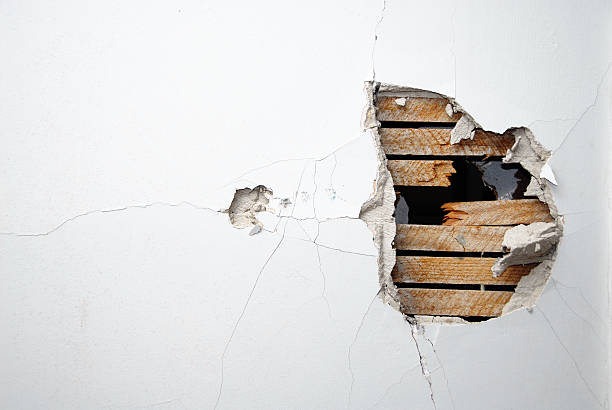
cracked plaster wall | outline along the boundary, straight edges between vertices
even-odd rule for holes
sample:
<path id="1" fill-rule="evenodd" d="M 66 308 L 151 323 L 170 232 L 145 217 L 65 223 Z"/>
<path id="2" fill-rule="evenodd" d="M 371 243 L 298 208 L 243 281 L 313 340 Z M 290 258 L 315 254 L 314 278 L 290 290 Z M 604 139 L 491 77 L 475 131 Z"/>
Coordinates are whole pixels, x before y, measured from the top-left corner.
<path id="1" fill-rule="evenodd" d="M 609 4 L 569 2 L 440 3 L 388 2 L 229 3 L 195 2 L 60 2 L 5 3 L 0 6 L 1 74 L 0 135 L 2 139 L 0 236 L 2 379 L 0 406 L 11 408 L 353 408 L 483 409 L 498 408 L 607 408 L 609 403 L 610 321 L 609 290 L 610 221 L 609 148 L 612 88 Z M 526 125 L 553 154 L 549 162 L 558 183 L 552 193 L 565 226 L 552 276 L 536 306 L 479 325 L 410 327 L 395 310 L 380 301 L 376 251 L 370 231 L 358 217 L 376 178 L 377 158 L 370 136 L 361 130 L 362 84 L 374 75 L 376 81 L 428 89 L 457 98 L 485 129 L 501 132 L 510 127 Z M 257 214 L 264 228 L 257 236 L 231 226 L 225 213 L 236 190 L 261 185 L 271 188 L 270 211 Z"/>

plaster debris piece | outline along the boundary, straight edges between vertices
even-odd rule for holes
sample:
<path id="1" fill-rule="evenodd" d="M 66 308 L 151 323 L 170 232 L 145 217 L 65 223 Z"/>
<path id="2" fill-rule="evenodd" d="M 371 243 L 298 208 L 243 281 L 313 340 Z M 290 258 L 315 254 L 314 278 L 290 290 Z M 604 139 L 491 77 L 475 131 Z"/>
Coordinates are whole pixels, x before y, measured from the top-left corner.
<path id="1" fill-rule="evenodd" d="M 250 237 L 251 236 L 258 234 L 263 230 L 262 226 L 258 224 L 258 225 L 253 226 L 253 227 L 249 233 Z"/>
<path id="2" fill-rule="evenodd" d="M 450 104 L 450 103 L 446 105 L 445 110 L 450 119 L 451 118 L 452 118 L 454 114 L 454 112 L 452 104 Z"/>
<path id="3" fill-rule="evenodd" d="M 505 234 L 502 244 L 504 251 L 510 251 L 510 253 L 497 260 L 491 269 L 495 277 L 500 276 L 506 268 L 512 265 L 527 264 L 541 261 L 554 249 L 560 238 L 561 232 L 557 227 L 556 223 L 550 222 L 535 222 L 528 225 L 518 225 L 509 229 Z"/>
<path id="4" fill-rule="evenodd" d="M 456 144 L 463 140 L 473 140 L 475 135 L 475 131 L 478 126 L 469 116 L 464 114 L 458 121 L 455 126 L 451 131 L 450 144 Z"/>
<path id="5" fill-rule="evenodd" d="M 252 189 L 246 188 L 236 190 L 232 201 L 229 208 L 225 211 L 228 215 L 231 223 L 234 227 L 243 228 L 255 225 L 260 225 L 260 223 L 256 218 L 256 213 L 266 211 L 273 192 L 262 184 Z"/>
<path id="6" fill-rule="evenodd" d="M 286 208 L 292 204 L 290 198 L 284 198 L 279 201 L 280 205 L 284 208 Z"/>
<path id="7" fill-rule="evenodd" d="M 406 104 L 406 97 L 402 97 L 394 100 L 397 105 L 401 106 L 405 106 Z"/>

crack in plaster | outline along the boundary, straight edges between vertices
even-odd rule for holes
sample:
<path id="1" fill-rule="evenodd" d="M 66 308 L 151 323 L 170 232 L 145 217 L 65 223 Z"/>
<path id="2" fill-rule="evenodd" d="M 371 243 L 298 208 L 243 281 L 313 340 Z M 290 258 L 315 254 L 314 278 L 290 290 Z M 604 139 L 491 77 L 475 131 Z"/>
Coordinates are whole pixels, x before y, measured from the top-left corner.
<path id="1" fill-rule="evenodd" d="M 372 82 L 376 81 L 375 58 L 376 47 L 378 39 L 378 32 L 379 28 L 383 21 L 387 5 L 387 0 L 382 0 L 382 7 L 380 15 L 374 29 L 374 37 L 371 55 L 372 73 Z"/>
<path id="2" fill-rule="evenodd" d="M 594 391 L 586 380 L 578 363 L 562 340 L 549 319 L 542 309 L 538 306 L 534 306 L 542 315 L 544 319 L 547 323 L 553 334 L 567 355 L 570 359 L 578 375 L 593 398 L 597 402 L 601 408 L 605 408 L 604 404 L 599 400 Z"/>
<path id="3" fill-rule="evenodd" d="M 347 404 L 347 408 L 351 408 L 351 403 L 353 388 L 355 380 L 354 373 L 352 369 L 351 356 L 352 349 L 357 341 L 360 332 L 364 324 L 366 318 L 371 309 L 372 306 L 381 293 L 382 291 L 382 287 L 372 299 L 363 315 L 359 324 L 356 330 L 354 338 L 351 344 L 349 345 L 347 357 L 348 361 L 348 369 L 351 375 L 351 379 L 350 388 L 348 393 Z"/>
<path id="4" fill-rule="evenodd" d="M 587 106 L 583 112 L 578 118 L 574 124 L 567 133 L 559 145 L 554 149 L 552 151 L 553 154 L 561 148 L 565 143 L 568 138 L 578 125 L 591 109 L 595 107 L 600 97 L 600 92 L 610 71 L 612 68 L 612 61 L 610 61 L 596 89 L 595 97 L 592 103 Z"/>
<path id="5" fill-rule="evenodd" d="M 457 98 L 457 59 L 455 49 L 456 42 L 455 23 L 456 16 L 457 10 L 456 2 L 451 17 L 451 27 L 452 41 L 450 50 L 453 57 L 453 66 L 454 78 L 453 82 L 454 92 L 454 98 Z"/>
<path id="6" fill-rule="evenodd" d="M 433 388 L 433 386 L 431 378 L 431 374 L 427 366 L 426 360 L 421 351 L 417 338 L 419 334 L 418 329 L 418 324 L 407 321 L 411 328 L 411 336 L 414 341 L 415 345 L 419 358 L 420 368 L 421 366 L 421 372 L 427 383 L 429 388 L 431 400 L 435 409 L 437 409 Z"/>
<path id="7" fill-rule="evenodd" d="M 322 278 L 322 292 L 321 296 L 324 300 L 326 303 L 327 308 L 330 319 L 332 318 L 331 309 L 331 307 L 328 298 L 327 300 L 326 289 L 326 276 L 323 270 L 321 260 L 319 248 L 319 246 L 315 246 L 316 251 L 317 255 L 319 270 L 321 274 Z"/>
<path id="8" fill-rule="evenodd" d="M 266 267 L 269 263 L 274 255 L 280 247 L 285 237 L 283 231 L 283 235 L 259 271 L 248 295 L 242 310 L 225 345 L 224 349 L 221 356 L 221 376 L 219 390 L 214 407 L 216 410 L 220 401 L 222 394 L 224 382 L 224 365 L 225 357 L 238 327 L 245 314 L 258 283 Z"/>
<path id="9" fill-rule="evenodd" d="M 108 213 L 124 212 L 135 209 L 145 209 L 157 206 L 178 207 L 186 205 L 198 210 L 205 210 L 214 213 L 223 213 L 223 211 L 218 211 L 211 208 L 197 205 L 187 201 L 183 201 L 174 203 L 159 201 L 138 205 L 129 205 L 121 207 L 108 209 L 97 209 L 81 213 L 66 219 L 48 231 L 36 233 L 0 232 L 0 236 L 29 237 L 37 237 L 49 235 L 59 230 L 67 224 L 83 217 L 99 213 L 103 214 Z"/>
<path id="10" fill-rule="evenodd" d="M 455 409 L 455 406 L 453 396 L 450 387 L 445 368 L 443 365 L 442 361 L 441 361 L 434 344 L 432 340 L 428 337 L 427 337 L 425 332 L 423 329 L 423 336 L 430 345 L 438 363 L 440 368 L 441 368 L 443 376 L 445 380 L 446 387 L 451 403 L 452 408 Z"/>
<path id="11" fill-rule="evenodd" d="M 587 325 L 595 335 L 600 342 L 603 347 L 607 347 L 606 341 L 602 337 L 596 330 L 592 322 L 589 321 L 581 315 L 576 312 L 570 305 L 566 299 L 565 299 L 560 291 L 557 286 L 557 281 L 551 278 L 552 285 L 555 291 L 563 303 L 567 308 L 571 312 L 579 319 Z M 592 308 L 589 303 L 589 307 L 592 311 Z M 595 313 L 598 318 L 599 320 L 599 315 Z"/>
<path id="12" fill-rule="evenodd" d="M 580 296 L 584 303 L 588 306 L 591 311 L 599 320 L 602 324 L 607 325 L 607 323 L 595 309 L 584 295 L 581 288 L 567 285 L 555 278 L 551 278 L 551 280 L 555 285 L 559 285 L 564 288 L 576 291 Z"/>

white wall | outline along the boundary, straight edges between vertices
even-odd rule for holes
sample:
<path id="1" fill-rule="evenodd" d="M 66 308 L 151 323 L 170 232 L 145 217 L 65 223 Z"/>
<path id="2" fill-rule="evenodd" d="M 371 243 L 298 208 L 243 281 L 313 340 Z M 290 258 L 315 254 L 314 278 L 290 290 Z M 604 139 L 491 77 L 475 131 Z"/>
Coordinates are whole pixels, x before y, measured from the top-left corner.
<path id="1" fill-rule="evenodd" d="M 612 83 L 609 4 L 605 2 L 399 2 L 369 2 L 117 2 L 61 2 L 5 1 L 0 6 L 0 135 L 4 147 L 0 164 L 0 245 L 1 407 L 6 408 L 301 408 L 433 408 L 474 409 L 608 408 L 609 402 L 609 256 L 610 252 L 609 173 Z M 379 302 L 376 256 L 369 231 L 356 215 L 371 192 L 377 164 L 372 144 L 360 128 L 363 81 L 371 80 L 374 67 L 376 80 L 451 94 L 486 129 L 502 131 L 511 126 L 528 126 L 554 154 L 550 162 L 559 184 L 553 192 L 567 226 L 552 277 L 536 308 L 477 325 L 427 328 L 424 335 L 415 335 L 397 312 Z M 293 206 L 262 216 L 268 230 L 254 236 L 232 227 L 218 210 L 228 207 L 235 189 L 259 184 L 272 188 L 277 199 L 289 197 Z M 419 350 L 428 372 L 422 375 Z"/>

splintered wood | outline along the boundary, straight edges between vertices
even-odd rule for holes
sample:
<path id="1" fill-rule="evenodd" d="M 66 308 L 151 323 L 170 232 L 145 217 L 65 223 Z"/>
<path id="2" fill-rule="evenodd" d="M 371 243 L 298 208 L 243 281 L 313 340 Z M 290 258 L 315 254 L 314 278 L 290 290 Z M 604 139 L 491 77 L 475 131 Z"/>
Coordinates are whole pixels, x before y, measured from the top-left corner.
<path id="1" fill-rule="evenodd" d="M 430 202 L 439 204 L 445 214 L 440 225 L 397 224 L 394 246 L 398 253 L 392 273 L 393 282 L 398 286 L 401 309 L 404 314 L 475 317 L 487 318 L 501 315 L 505 304 L 510 300 L 517 285 L 537 264 L 509 266 L 498 278 L 493 276 L 491 268 L 504 252 L 502 244 L 506 231 L 519 224 L 553 221 L 547 204 L 535 199 L 519 199 L 482 201 L 483 196 L 466 196 L 468 192 L 481 192 L 477 189 L 465 189 L 468 180 L 464 171 L 466 161 L 501 161 L 515 142 L 514 137 L 508 134 L 499 134 L 476 129 L 472 139 L 461 140 L 458 144 L 450 144 L 452 129 L 463 114 L 454 112 L 450 101 L 445 97 L 433 98 L 431 93 L 420 92 L 409 98 L 407 91 L 394 96 L 386 94 L 376 97 L 377 118 L 381 123 L 379 130 L 381 145 L 387 157 L 387 165 L 399 196 L 404 191 L 433 196 Z M 457 198 L 464 202 L 446 202 L 439 198 Z M 471 202 L 465 198 L 478 199 Z"/>
<path id="2" fill-rule="evenodd" d="M 535 222 L 552 222 L 553 220 L 547 205 L 537 199 L 523 199 L 520 200 L 480 201 L 447 203 L 442 206 L 442 210 L 449 212 L 445 215 L 443 225 L 506 225 L 529 224 Z"/>
<path id="3" fill-rule="evenodd" d="M 446 187 L 450 185 L 449 177 L 456 172 L 452 165 L 452 161 L 442 160 L 388 160 L 387 166 L 392 176 L 395 186 L 441 186 Z"/>

